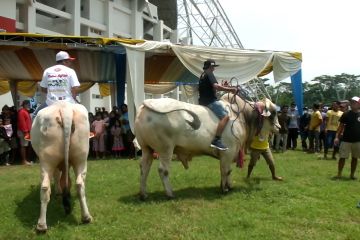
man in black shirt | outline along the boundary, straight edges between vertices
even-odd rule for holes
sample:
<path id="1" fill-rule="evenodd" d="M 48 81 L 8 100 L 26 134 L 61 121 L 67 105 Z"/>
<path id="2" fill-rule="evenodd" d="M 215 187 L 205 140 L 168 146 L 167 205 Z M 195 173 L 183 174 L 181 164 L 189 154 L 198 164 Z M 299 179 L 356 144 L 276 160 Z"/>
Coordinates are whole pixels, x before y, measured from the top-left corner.
<path id="1" fill-rule="evenodd" d="M 203 70 L 205 71 L 200 75 L 199 86 L 199 104 L 207 107 L 211 109 L 214 113 L 220 120 L 218 124 L 215 137 L 211 143 L 210 147 L 216 148 L 223 151 L 229 149 L 221 142 L 221 135 L 229 119 L 228 113 L 222 105 L 218 100 L 216 96 L 216 91 L 222 91 L 231 92 L 235 94 L 237 90 L 235 87 L 229 87 L 220 85 L 217 81 L 213 73 L 213 72 L 217 66 L 214 60 L 209 59 L 204 62 Z"/>
<path id="2" fill-rule="evenodd" d="M 360 97 L 353 97 L 350 101 L 351 110 L 343 113 L 343 114 L 339 120 L 340 124 L 338 128 L 334 142 L 335 145 L 339 144 L 339 136 L 343 133 L 342 141 L 340 145 L 339 153 L 340 157 L 338 165 L 338 173 L 337 177 L 339 178 L 341 177 L 343 168 L 345 163 L 345 159 L 349 157 L 350 153 L 352 157 L 350 178 L 355 179 L 354 175 L 357 167 L 357 160 L 360 156 Z"/>

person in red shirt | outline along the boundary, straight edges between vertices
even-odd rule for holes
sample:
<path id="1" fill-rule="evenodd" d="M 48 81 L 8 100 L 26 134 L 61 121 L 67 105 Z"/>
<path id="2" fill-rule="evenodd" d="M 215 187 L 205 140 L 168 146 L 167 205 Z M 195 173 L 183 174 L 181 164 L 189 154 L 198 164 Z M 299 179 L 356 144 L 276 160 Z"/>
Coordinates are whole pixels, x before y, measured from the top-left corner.
<path id="1" fill-rule="evenodd" d="M 30 165 L 32 163 L 27 160 L 27 153 L 29 144 L 30 136 L 31 125 L 32 125 L 31 121 L 31 117 L 29 113 L 30 107 L 30 101 L 28 100 L 24 100 L 22 104 L 22 108 L 18 111 L 17 124 L 17 132 L 20 142 L 20 150 L 22 162 L 22 164 L 26 165 Z"/>

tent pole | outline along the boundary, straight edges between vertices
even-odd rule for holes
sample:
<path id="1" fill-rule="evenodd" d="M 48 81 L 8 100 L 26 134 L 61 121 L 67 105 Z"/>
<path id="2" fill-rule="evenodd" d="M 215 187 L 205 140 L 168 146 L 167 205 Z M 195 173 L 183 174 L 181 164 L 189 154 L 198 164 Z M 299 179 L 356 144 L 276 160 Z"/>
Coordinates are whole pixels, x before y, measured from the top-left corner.
<path id="1" fill-rule="evenodd" d="M 13 101 L 14 106 L 15 106 L 17 110 L 18 108 L 17 96 L 18 97 L 17 91 L 18 81 L 16 80 L 9 80 L 9 84 L 10 88 Z"/>

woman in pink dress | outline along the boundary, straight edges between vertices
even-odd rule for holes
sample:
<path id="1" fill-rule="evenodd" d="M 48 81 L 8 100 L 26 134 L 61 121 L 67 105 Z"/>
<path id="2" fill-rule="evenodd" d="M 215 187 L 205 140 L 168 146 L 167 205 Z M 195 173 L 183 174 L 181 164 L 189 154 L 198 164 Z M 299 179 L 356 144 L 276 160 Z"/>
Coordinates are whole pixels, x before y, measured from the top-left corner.
<path id="1" fill-rule="evenodd" d="M 112 148 L 113 156 L 117 158 L 121 156 L 121 151 L 125 150 L 122 137 L 122 133 L 120 120 L 116 119 L 114 126 L 111 127 L 111 134 L 113 138 L 113 143 Z"/>
<path id="2" fill-rule="evenodd" d="M 105 122 L 102 118 L 101 120 L 101 115 L 100 113 L 96 113 L 96 118 L 93 122 L 91 126 L 92 126 L 92 130 L 95 134 L 94 138 L 93 139 L 93 150 L 95 153 L 97 160 L 98 158 L 99 160 L 100 154 L 103 159 L 104 157 L 105 145 L 104 138 L 105 131 L 106 129 Z"/>

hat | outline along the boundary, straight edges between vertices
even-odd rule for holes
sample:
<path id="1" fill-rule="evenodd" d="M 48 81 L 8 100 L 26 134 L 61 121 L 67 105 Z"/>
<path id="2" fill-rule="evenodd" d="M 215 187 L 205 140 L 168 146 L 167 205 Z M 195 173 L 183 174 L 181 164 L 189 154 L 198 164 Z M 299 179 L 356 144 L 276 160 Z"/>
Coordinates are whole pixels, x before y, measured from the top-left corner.
<path id="1" fill-rule="evenodd" d="M 207 69 L 211 66 L 216 67 L 220 66 L 216 64 L 215 61 L 216 60 L 210 59 L 206 60 L 204 63 L 204 65 L 203 69 Z"/>
<path id="2" fill-rule="evenodd" d="M 56 56 L 56 62 L 64 60 L 75 60 L 75 58 L 70 57 L 68 53 L 64 51 L 61 51 L 57 53 Z"/>
<path id="3" fill-rule="evenodd" d="M 356 96 L 355 96 L 351 98 L 351 102 L 352 101 L 359 103 L 360 103 L 360 98 Z"/>

